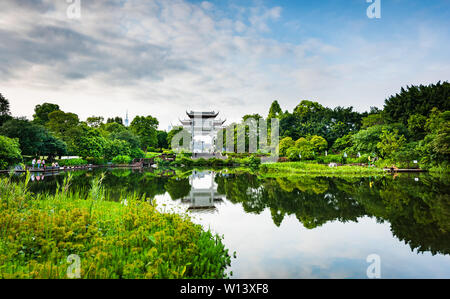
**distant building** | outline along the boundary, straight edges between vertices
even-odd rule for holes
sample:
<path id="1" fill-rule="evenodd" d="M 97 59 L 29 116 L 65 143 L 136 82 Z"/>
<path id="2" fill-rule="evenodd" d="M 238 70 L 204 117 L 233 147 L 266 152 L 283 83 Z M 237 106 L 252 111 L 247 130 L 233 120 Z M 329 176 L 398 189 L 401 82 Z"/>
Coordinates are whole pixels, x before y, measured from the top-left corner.
<path id="1" fill-rule="evenodd" d="M 128 109 L 126 112 L 126 116 L 124 124 L 127 128 L 129 124 L 128 111 Z"/>
<path id="2" fill-rule="evenodd" d="M 226 120 L 216 119 L 219 113 L 214 111 L 210 112 L 195 112 L 191 111 L 186 113 L 189 119 L 181 120 L 180 121 L 184 128 L 186 130 L 191 134 L 192 140 L 191 149 L 193 153 L 213 153 L 217 151 L 214 146 L 216 137 L 218 131 L 222 129 L 224 124 Z M 205 141 L 205 138 L 210 140 L 209 142 Z"/>

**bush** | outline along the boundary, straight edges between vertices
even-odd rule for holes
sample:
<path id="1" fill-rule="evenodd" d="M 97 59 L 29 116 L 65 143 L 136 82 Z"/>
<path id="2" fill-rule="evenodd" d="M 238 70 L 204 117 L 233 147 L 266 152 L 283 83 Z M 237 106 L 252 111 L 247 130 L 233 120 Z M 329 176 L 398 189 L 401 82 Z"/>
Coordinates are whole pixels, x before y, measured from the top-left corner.
<path id="1" fill-rule="evenodd" d="M 131 152 L 130 157 L 133 159 L 140 159 L 145 157 L 145 155 L 144 151 L 141 150 L 143 149 L 138 148 L 135 148 L 131 149 Z"/>
<path id="2" fill-rule="evenodd" d="M 58 164 L 63 167 L 66 166 L 74 166 L 87 165 L 88 163 L 87 161 L 80 158 L 74 158 L 76 159 L 71 159 L 57 160 Z"/>
<path id="3" fill-rule="evenodd" d="M 120 156 L 116 156 L 112 161 L 113 164 L 129 164 L 132 160 L 132 158 L 126 155 L 118 155 Z"/>
<path id="4" fill-rule="evenodd" d="M 53 195 L 41 195 L 37 201 L 35 196 L 27 191 L 26 183 L 13 183 L 7 179 L 0 179 L 0 225 L 2 232 L 0 251 L 0 279 L 58 279 L 67 278 L 68 256 L 74 253 L 80 257 L 80 278 L 85 279 L 156 279 L 181 278 L 192 279 L 220 279 L 228 277 L 226 270 L 231 262 L 231 258 L 220 237 L 204 230 L 201 225 L 194 224 L 188 216 L 171 213 L 162 213 L 146 198 L 130 194 L 114 202 L 104 194 L 99 197 L 105 200 L 99 200 L 97 195 L 102 193 L 99 181 L 93 183 L 87 199 L 67 190 L 70 180 L 66 180 L 61 188 Z M 127 204 L 121 204 L 126 197 Z"/>
<path id="5" fill-rule="evenodd" d="M 9 166 L 12 166 L 20 162 L 22 162 L 22 157 L 20 148 L 19 143 L 17 139 L 11 139 L 7 137 L 3 136 L 0 136 L 0 169 L 5 169 Z"/>
<path id="6" fill-rule="evenodd" d="M 86 158 L 86 160 L 88 164 L 97 165 L 106 165 L 108 162 L 109 161 L 103 158 L 96 158 L 88 157 L 90 158 Z"/>
<path id="7" fill-rule="evenodd" d="M 323 157 L 323 162 L 324 164 L 337 163 L 341 163 L 343 162 L 342 155 L 328 155 Z"/>

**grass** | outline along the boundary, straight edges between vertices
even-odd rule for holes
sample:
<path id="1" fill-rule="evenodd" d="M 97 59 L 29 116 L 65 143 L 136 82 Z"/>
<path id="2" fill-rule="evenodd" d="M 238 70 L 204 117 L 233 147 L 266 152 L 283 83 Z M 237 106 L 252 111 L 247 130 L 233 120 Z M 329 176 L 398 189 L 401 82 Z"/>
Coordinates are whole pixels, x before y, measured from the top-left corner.
<path id="1" fill-rule="evenodd" d="M 93 180 L 90 193 L 87 198 L 83 198 L 77 193 L 69 193 L 70 177 L 59 187 L 55 195 L 34 195 L 28 191 L 27 186 L 29 179 L 29 174 L 25 182 L 14 183 L 8 178 L 0 179 L 0 278 L 68 278 L 68 270 L 72 264 L 74 255 L 80 258 L 79 278 L 94 279 L 175 278 L 227 278 L 226 268 L 230 265 L 231 258 L 220 237 L 202 229 L 200 225 L 194 224 L 187 215 L 158 212 L 155 203 L 133 194 L 123 198 L 118 202 L 109 202 L 101 185 L 102 177 Z"/>
<path id="2" fill-rule="evenodd" d="M 382 174 L 386 173 L 382 169 L 374 167 L 352 166 L 348 166 L 330 167 L 327 165 L 319 164 L 315 164 L 300 162 L 287 162 L 285 163 L 262 164 L 260 167 L 260 173 L 264 175 L 279 174 L 287 175 L 292 174 L 322 174 L 345 175 L 347 174 L 364 175 Z"/>

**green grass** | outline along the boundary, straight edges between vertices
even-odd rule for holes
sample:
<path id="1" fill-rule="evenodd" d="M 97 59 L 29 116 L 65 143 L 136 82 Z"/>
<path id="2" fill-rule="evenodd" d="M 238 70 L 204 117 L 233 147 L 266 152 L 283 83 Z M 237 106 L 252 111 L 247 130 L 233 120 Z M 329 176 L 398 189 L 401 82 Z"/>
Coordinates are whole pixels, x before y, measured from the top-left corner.
<path id="1" fill-rule="evenodd" d="M 282 175 L 297 174 L 329 174 L 338 175 L 352 174 L 363 175 L 382 174 L 386 173 L 382 169 L 374 167 L 350 166 L 329 167 L 328 165 L 319 164 L 315 164 L 300 162 L 285 162 L 287 163 L 282 163 L 262 164 L 259 169 L 261 174 L 265 175 L 278 174 Z"/>
<path id="2" fill-rule="evenodd" d="M 145 158 L 151 158 L 156 157 L 161 155 L 161 153 L 151 152 L 147 152 L 145 156 Z"/>
<path id="3" fill-rule="evenodd" d="M 109 202 L 101 184 L 103 177 L 93 180 L 88 198 L 83 198 L 77 193 L 69 193 L 70 177 L 58 189 L 55 195 L 34 195 L 27 191 L 29 176 L 25 182 L 13 183 L 8 178 L 0 179 L 0 278 L 67 278 L 68 257 L 74 254 L 80 257 L 80 278 L 122 279 L 149 278 L 227 278 L 226 269 L 230 264 L 231 258 L 220 237 L 202 229 L 200 225 L 194 224 L 187 215 L 159 212 L 154 202 L 150 201 L 144 196 L 140 198 L 135 195 L 130 195 L 118 202 Z"/>

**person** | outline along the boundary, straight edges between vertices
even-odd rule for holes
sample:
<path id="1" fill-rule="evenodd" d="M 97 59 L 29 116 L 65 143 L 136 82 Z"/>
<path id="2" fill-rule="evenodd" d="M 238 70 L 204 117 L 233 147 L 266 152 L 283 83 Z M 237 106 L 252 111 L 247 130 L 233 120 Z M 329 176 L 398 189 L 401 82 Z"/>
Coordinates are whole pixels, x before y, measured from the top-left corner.
<path id="1" fill-rule="evenodd" d="M 33 157 L 32 164 L 32 168 L 34 169 L 36 163 L 36 159 L 34 158 Z"/>
<path id="2" fill-rule="evenodd" d="M 39 158 L 37 162 L 38 166 L 38 169 L 40 169 L 41 160 Z"/>
<path id="3" fill-rule="evenodd" d="M 45 171 L 45 161 L 43 158 L 42 163 L 43 168 Z"/>

